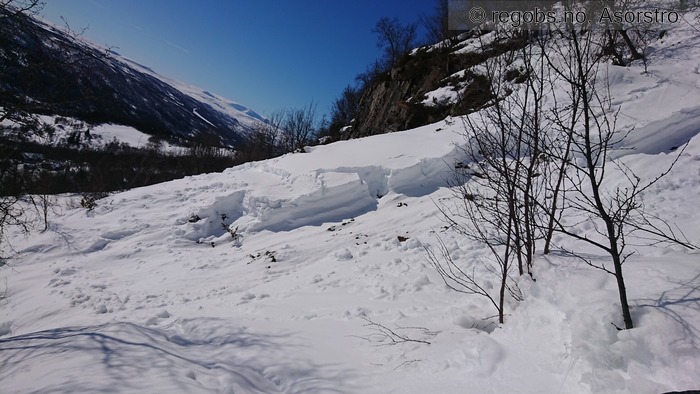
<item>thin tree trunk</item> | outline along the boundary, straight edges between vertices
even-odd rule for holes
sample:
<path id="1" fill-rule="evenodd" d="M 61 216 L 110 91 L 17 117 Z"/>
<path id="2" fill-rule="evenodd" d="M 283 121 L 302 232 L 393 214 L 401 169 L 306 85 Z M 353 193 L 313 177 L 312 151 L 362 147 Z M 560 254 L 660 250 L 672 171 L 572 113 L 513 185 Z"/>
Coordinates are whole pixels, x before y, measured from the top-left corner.
<path id="1" fill-rule="evenodd" d="M 590 134 L 592 129 L 591 118 L 594 112 L 590 106 L 590 101 L 589 92 L 587 86 L 587 74 L 584 70 L 581 52 L 578 40 L 574 35 L 574 43 L 576 52 L 579 80 L 581 92 L 582 114 L 584 117 L 584 158 L 586 162 L 586 171 L 591 187 L 593 199 L 598 216 L 602 219 L 606 226 L 606 231 L 609 244 L 608 252 L 612 258 L 615 270 L 615 275 L 618 286 L 618 291 L 626 330 L 634 327 L 629 309 L 622 269 L 621 253 L 614 220 L 608 213 L 602 199 L 600 192 L 600 183 L 596 177 L 596 160 L 594 158 L 596 154 L 593 149 L 593 142 Z M 599 149 L 604 151 L 607 150 L 607 142 L 601 140 Z"/>
<path id="2" fill-rule="evenodd" d="M 644 57 L 643 55 L 638 52 L 634 44 L 628 35 L 626 30 L 620 30 L 620 33 L 629 49 L 631 53 L 633 61 L 634 60 L 643 59 Z"/>
<path id="3" fill-rule="evenodd" d="M 617 247 L 617 240 L 613 238 L 610 238 L 611 252 L 613 259 L 615 274 L 621 306 L 624 324 L 625 324 L 625 329 L 630 329 L 634 328 L 633 322 L 630 311 L 622 269 L 622 262 L 620 253 Z M 612 224 L 612 223 L 608 225 L 608 232 Z"/>

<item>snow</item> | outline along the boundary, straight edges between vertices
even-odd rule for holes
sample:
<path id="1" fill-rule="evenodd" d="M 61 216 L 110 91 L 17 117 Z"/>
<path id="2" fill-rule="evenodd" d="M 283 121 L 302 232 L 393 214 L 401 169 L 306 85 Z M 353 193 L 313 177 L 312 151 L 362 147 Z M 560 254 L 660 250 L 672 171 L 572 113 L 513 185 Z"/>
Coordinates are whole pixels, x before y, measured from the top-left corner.
<path id="1" fill-rule="evenodd" d="M 230 116 L 242 123 L 245 127 L 250 128 L 259 122 L 266 122 L 265 118 L 254 111 L 238 103 L 192 85 L 187 84 L 161 75 L 131 59 L 117 55 L 122 62 L 146 74 L 150 75 L 163 81 L 174 87 L 198 101 Z M 195 110 L 194 114 L 202 118 Z M 203 118 L 205 122 L 210 123 L 210 122 Z"/>
<path id="2" fill-rule="evenodd" d="M 480 51 L 483 46 L 487 46 L 495 42 L 497 38 L 497 34 L 493 32 L 489 32 L 481 36 L 469 38 L 463 41 L 459 44 L 460 48 L 454 53 L 460 53 L 460 54 L 477 52 Z"/>
<path id="3" fill-rule="evenodd" d="M 614 278 L 562 253 L 538 257 L 534 267 L 536 280 L 518 279 L 525 301 L 510 301 L 505 325 L 498 326 L 483 318 L 494 314 L 484 299 L 449 291 L 427 260 L 423 245 L 433 243 L 437 232 L 457 261 L 476 261 L 488 251 L 445 230 L 435 203 L 451 196 L 445 182 L 460 151 L 462 122 L 453 118 L 409 131 L 313 147 L 301 153 L 115 194 L 101 200 L 92 212 L 72 207 L 68 196 L 59 215 L 51 216 L 50 231 L 10 238 L 18 255 L 0 269 L 6 289 L 0 303 L 0 379 L 6 392 L 67 392 L 422 393 L 557 393 L 657 393 L 700 388 L 700 253 L 676 247 L 639 247 L 624 267 L 636 329 L 617 331 L 620 315 Z M 613 98 L 621 105 L 622 126 L 635 125 L 628 144 L 637 148 L 617 157 L 643 177 L 652 177 L 674 160 L 682 145 L 686 145 L 673 171 L 644 195 L 648 208 L 679 226 L 693 243 L 700 244 L 700 141 L 698 123 L 700 38 L 687 27 L 670 31 L 653 55 L 647 75 L 639 63 L 627 68 L 610 68 Z M 371 321 L 416 341 L 393 344 Z M 605 258 L 598 251 L 590 250 L 591 258 Z"/>
<path id="4" fill-rule="evenodd" d="M 128 74 L 130 69 L 134 69 L 158 79 L 174 87 L 183 93 L 206 105 L 227 115 L 232 117 L 244 126 L 244 131 L 249 131 L 253 126 L 259 122 L 267 122 L 266 118 L 257 113 L 253 110 L 235 102 L 197 87 L 159 74 L 152 69 L 132 59 L 123 56 L 113 50 L 115 48 L 108 48 L 91 41 L 85 37 L 81 37 L 80 40 L 84 44 L 92 47 L 100 52 L 108 53 L 127 67 L 123 70 Z M 43 18 L 42 22 L 48 30 L 64 31 L 64 26 L 58 26 Z M 195 115 L 202 118 L 195 110 Z M 208 120 L 202 119 L 207 123 L 211 124 Z"/>
<path id="5" fill-rule="evenodd" d="M 426 94 L 426 97 L 421 103 L 426 106 L 450 105 L 458 101 L 462 89 L 455 90 L 452 86 L 445 86 L 437 89 Z"/>
<path id="6" fill-rule="evenodd" d="M 141 132 L 134 127 L 110 124 L 102 124 L 91 129 L 90 133 L 93 139 L 90 143 L 100 145 L 104 145 L 116 139 L 119 142 L 135 148 L 142 148 L 146 147 L 151 136 Z M 177 153 L 181 152 L 182 148 L 162 140 L 161 149 L 166 152 Z"/>
<path id="7" fill-rule="evenodd" d="M 194 109 L 193 110 L 193 114 L 195 115 L 210 125 L 214 127 L 216 126 L 213 124 L 208 120 L 202 116 L 202 115 L 197 112 L 196 108 Z"/>
<path id="8" fill-rule="evenodd" d="M 17 123 L 5 119 L 0 125 L 6 127 L 4 131 L 7 137 L 41 144 L 57 146 L 66 144 L 71 134 L 76 131 L 80 133 L 82 137 L 80 142 L 80 146 L 98 148 L 116 140 L 122 144 L 136 148 L 144 148 L 152 136 L 142 132 L 130 126 L 111 124 L 102 124 L 94 126 L 89 126 L 77 119 L 55 116 L 42 115 L 37 118 L 44 124 L 52 126 L 54 130 L 54 134 L 50 136 L 37 133 L 24 132 L 17 128 Z M 164 151 L 175 153 L 181 152 L 182 148 L 163 141 L 161 146 Z M 89 137 L 84 137 L 84 130 L 89 130 Z"/>
<path id="9" fill-rule="evenodd" d="M 90 132 L 91 136 L 100 139 L 105 143 L 112 141 L 115 139 L 121 143 L 123 143 L 133 147 L 144 147 L 148 142 L 150 135 L 141 132 L 133 128 L 128 126 L 106 124 L 104 125 L 99 125 L 93 128 Z"/>

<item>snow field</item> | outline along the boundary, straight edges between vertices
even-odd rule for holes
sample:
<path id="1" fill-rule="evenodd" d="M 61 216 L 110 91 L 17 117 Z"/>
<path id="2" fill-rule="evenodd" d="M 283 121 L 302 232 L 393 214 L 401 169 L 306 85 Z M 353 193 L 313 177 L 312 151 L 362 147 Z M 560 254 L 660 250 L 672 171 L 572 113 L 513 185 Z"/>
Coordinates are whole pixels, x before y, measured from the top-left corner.
<path id="1" fill-rule="evenodd" d="M 454 260 L 468 266 L 487 259 L 487 250 L 444 229 L 436 204 L 452 196 L 444 184 L 459 154 L 462 126 L 456 118 L 417 129 L 311 148 L 307 152 L 240 166 L 218 174 L 207 174 L 120 193 L 99 201 L 93 212 L 68 208 L 52 220 L 50 231 L 11 239 L 19 255 L 0 270 L 8 290 L 0 303 L 0 381 L 7 392 L 21 392 L 364 393 L 653 393 L 700 388 L 700 252 L 674 247 L 635 246 L 636 253 L 624 266 L 636 329 L 618 331 L 621 321 L 614 278 L 562 252 L 537 257 L 533 279 L 517 278 L 525 301 L 509 300 L 505 325 L 499 327 L 484 319 L 496 313 L 485 299 L 449 291 L 427 260 L 423 246 L 441 237 Z M 700 244 L 700 141 L 698 123 L 700 38 L 688 28 L 669 31 L 653 54 L 648 75 L 638 63 L 626 69 L 610 67 L 612 96 L 621 106 L 622 126 L 635 126 L 621 160 L 643 178 L 653 177 L 669 165 L 685 145 L 674 171 L 644 194 L 646 207 L 677 225 L 693 243 Z M 410 340 L 395 344 L 374 322 Z M 578 245 L 558 236 L 554 243 L 574 248 Z M 596 250 L 583 250 L 594 260 L 606 258 Z M 237 228 L 236 239 L 228 231 Z"/>

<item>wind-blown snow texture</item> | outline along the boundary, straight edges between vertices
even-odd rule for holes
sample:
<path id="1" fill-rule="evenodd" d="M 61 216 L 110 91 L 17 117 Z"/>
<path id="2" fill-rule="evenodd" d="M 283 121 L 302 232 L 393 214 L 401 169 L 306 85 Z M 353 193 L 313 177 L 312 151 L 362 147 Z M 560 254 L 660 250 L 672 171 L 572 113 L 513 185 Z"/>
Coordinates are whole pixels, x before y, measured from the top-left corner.
<path id="1" fill-rule="evenodd" d="M 536 282 L 519 280 L 526 300 L 511 307 L 503 327 L 490 326 L 481 319 L 493 314 L 484 300 L 449 291 L 428 264 L 421 243 L 431 243 L 443 224 L 434 203 L 451 195 L 444 185 L 459 151 L 461 121 L 449 119 L 419 129 L 312 148 L 308 152 L 236 167 L 219 174 L 204 175 L 116 194 L 99 201 L 95 211 L 64 208 L 61 216 L 53 217 L 50 231 L 12 239 L 19 256 L 0 270 L 6 291 L 0 307 L 0 379 L 3 392 L 72 392 L 417 393 L 649 393 L 700 388 L 700 254 L 678 248 L 641 247 L 625 266 L 635 329 L 618 332 L 612 324 L 620 321 L 614 277 L 563 255 L 540 256 L 535 265 Z M 700 244 L 700 106 L 700 38 L 692 29 L 679 27 L 654 44 L 649 74 L 642 74 L 642 65 L 609 68 L 612 95 L 621 108 L 621 123 L 637 125 L 627 142 L 636 148 L 619 157 L 642 176 L 652 176 L 672 162 L 680 145 L 688 144 L 673 171 L 644 196 L 648 207 L 678 225 L 695 244 Z M 446 231 L 440 234 L 456 261 L 473 261 L 487 252 Z M 413 339 L 431 342 L 386 343 L 363 318 L 371 319 Z M 236 240 L 225 228 L 238 229 Z"/>

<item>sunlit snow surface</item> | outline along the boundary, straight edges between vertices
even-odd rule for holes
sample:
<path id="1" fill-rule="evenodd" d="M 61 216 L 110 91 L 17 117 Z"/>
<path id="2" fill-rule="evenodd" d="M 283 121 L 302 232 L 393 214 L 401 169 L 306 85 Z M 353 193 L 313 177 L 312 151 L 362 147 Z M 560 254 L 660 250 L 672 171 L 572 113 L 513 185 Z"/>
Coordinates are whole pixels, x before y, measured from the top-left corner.
<path id="1" fill-rule="evenodd" d="M 505 325 L 494 328 L 481 319 L 494 314 L 484 299 L 451 292 L 428 263 L 421 243 L 434 243 L 437 231 L 458 262 L 476 261 L 488 251 L 445 231 L 435 203 L 451 195 L 444 185 L 462 144 L 460 119 L 450 119 L 418 129 L 312 148 L 308 152 L 232 168 L 220 174 L 203 175 L 120 193 L 99 201 L 94 212 L 63 206 L 48 232 L 11 238 L 19 255 L 0 270 L 4 297 L 0 305 L 0 391 L 11 393 L 47 392 L 211 393 L 649 393 L 700 388 L 700 253 L 679 248 L 642 248 L 625 265 L 629 296 L 637 328 L 620 332 L 612 325 L 621 321 L 614 278 L 562 254 L 539 257 L 535 264 L 535 281 L 519 280 L 526 301 L 510 305 Z M 611 95 L 622 106 L 620 122 L 635 127 L 623 160 L 642 177 L 652 177 L 672 162 L 681 146 L 691 139 L 673 171 L 645 195 L 645 203 L 656 213 L 677 224 L 696 245 L 700 239 L 700 36 L 688 27 L 669 31 L 662 42 L 655 42 L 648 75 L 638 63 L 628 68 L 610 67 Z M 382 343 L 363 317 L 382 324 L 408 337 L 432 343 Z M 235 240 L 223 224 L 238 231 Z"/>

